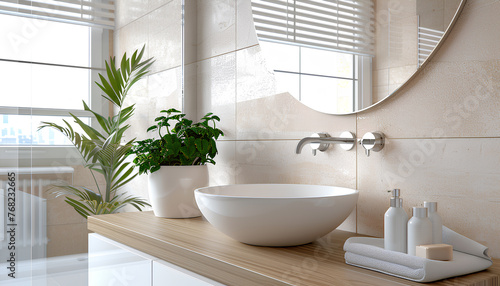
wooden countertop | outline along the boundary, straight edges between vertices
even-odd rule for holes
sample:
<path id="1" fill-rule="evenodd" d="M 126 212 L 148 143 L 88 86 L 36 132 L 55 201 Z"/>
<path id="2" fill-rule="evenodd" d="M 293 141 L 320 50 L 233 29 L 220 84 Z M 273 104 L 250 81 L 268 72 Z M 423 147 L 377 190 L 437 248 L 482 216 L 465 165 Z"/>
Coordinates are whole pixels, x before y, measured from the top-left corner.
<path id="1" fill-rule="evenodd" d="M 104 236 L 153 256 L 177 265 L 227 285 L 424 285 L 418 283 L 345 264 L 343 246 L 346 239 L 358 234 L 337 230 L 312 243 L 300 246 L 281 248 L 251 246 L 236 241 L 219 232 L 202 218 L 186 219 L 172 219 L 158 218 L 151 212 L 132 212 L 88 217 L 88 229 Z M 500 261 L 496 260 L 488 270 L 477 273 L 432 283 L 425 283 L 425 285 L 500 285 Z"/>

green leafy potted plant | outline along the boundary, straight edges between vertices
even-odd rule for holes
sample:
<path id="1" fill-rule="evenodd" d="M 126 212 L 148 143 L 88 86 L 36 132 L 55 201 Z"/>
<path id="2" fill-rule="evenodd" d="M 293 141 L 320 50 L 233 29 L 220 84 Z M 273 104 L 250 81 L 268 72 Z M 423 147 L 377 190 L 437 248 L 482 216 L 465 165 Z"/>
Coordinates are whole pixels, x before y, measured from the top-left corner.
<path id="1" fill-rule="evenodd" d="M 99 73 L 101 83 L 95 82 L 104 93 L 102 96 L 117 107 L 117 114 L 107 118 L 91 110 L 85 102 L 83 102 L 84 109 L 92 114 L 98 123 L 99 127 L 91 126 L 74 115 L 70 114 L 77 126 L 81 128 L 82 132 L 77 132 L 73 126 L 65 120 L 63 125 L 49 122 L 42 122 L 38 129 L 53 128 L 65 135 L 79 151 L 85 163 L 85 167 L 89 169 L 93 177 L 96 190 L 80 186 L 74 186 L 66 184 L 53 185 L 51 189 L 58 196 L 65 196 L 65 201 L 70 205 L 81 215 L 86 218 L 91 215 L 114 213 L 127 205 L 131 205 L 140 211 L 146 206 L 151 205 L 143 199 L 124 193 L 117 193 L 120 188 L 137 176 L 134 164 L 126 160 L 129 155 L 135 138 L 121 145 L 124 132 L 131 126 L 125 123 L 134 113 L 134 105 L 123 107 L 124 101 L 131 87 L 148 73 L 148 69 L 155 62 L 152 58 L 142 61 L 144 46 L 139 53 L 135 51 L 130 59 L 125 54 L 122 59 L 119 68 L 115 68 L 115 58 L 110 58 L 109 65 L 106 61 L 106 71 L 107 79 Z M 103 175 L 105 183 L 104 188 L 97 183 L 95 172 Z"/>
<path id="2" fill-rule="evenodd" d="M 163 115 L 155 119 L 156 124 L 148 128 L 147 131 L 157 131 L 158 138 L 139 141 L 132 147 L 131 154 L 137 155 L 133 161 L 139 168 L 139 174 L 148 173 L 149 191 L 150 200 L 155 216 L 171 218 L 183 218 L 196 217 L 201 215 L 194 199 L 194 189 L 208 186 L 208 172 L 207 163 L 215 164 L 214 158 L 217 154 L 216 141 L 219 137 L 224 135 L 222 131 L 216 127 L 216 121 L 220 121 L 219 117 L 208 112 L 200 121 L 195 123 L 185 117 L 186 115 L 175 109 L 161 110 Z"/>

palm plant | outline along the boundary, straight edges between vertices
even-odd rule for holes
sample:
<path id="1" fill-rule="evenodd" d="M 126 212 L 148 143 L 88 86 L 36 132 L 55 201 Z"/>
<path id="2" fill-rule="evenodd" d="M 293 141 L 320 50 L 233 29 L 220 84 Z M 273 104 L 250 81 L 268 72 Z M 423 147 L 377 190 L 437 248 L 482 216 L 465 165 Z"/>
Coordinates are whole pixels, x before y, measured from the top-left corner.
<path id="1" fill-rule="evenodd" d="M 75 131 L 71 124 L 64 120 L 62 125 L 49 122 L 42 122 L 38 130 L 49 127 L 55 129 L 65 135 L 79 151 L 85 163 L 85 167 L 89 169 L 94 180 L 97 191 L 81 186 L 74 186 L 63 183 L 51 186 L 51 191 L 58 196 L 65 196 L 65 201 L 70 205 L 81 215 L 86 218 L 90 215 L 114 213 L 129 204 L 141 211 L 144 206 L 151 206 L 144 199 L 123 193 L 117 194 L 118 190 L 137 176 L 134 164 L 126 160 L 135 138 L 121 145 L 124 132 L 131 126 L 125 123 L 132 116 L 135 109 L 134 105 L 123 107 L 124 101 L 132 86 L 147 74 L 149 67 L 155 62 L 152 58 L 142 61 L 144 46 L 140 52 L 135 51 L 130 59 L 124 54 L 119 68 L 115 68 L 115 58 L 110 58 L 109 64 L 106 60 L 106 69 L 107 79 L 99 73 L 101 83 L 95 82 L 104 93 L 103 97 L 116 106 L 118 113 L 113 116 L 105 117 L 91 110 L 87 104 L 83 101 L 83 108 L 94 116 L 99 125 L 100 131 L 85 123 L 81 119 L 70 113 L 76 125 L 83 129 L 81 133 Z M 105 182 L 105 190 L 97 183 L 95 172 L 103 174 Z"/>

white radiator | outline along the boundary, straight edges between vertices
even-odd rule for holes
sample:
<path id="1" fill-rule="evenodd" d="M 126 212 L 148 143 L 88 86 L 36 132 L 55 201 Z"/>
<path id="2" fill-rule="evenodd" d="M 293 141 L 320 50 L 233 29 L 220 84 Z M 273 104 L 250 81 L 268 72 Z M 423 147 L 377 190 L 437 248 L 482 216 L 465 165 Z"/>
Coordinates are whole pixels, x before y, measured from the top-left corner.
<path id="1" fill-rule="evenodd" d="M 34 175 L 41 174 L 54 174 L 73 173 L 73 168 L 67 167 L 36 167 L 31 168 L 0 168 L 0 203 L 2 210 L 0 214 L 0 225 L 1 229 L 0 240 L 0 251 L 7 251 L 9 240 L 11 239 L 7 232 L 11 227 L 15 228 L 15 235 L 14 239 L 16 250 L 16 260 L 19 261 L 46 257 L 48 240 L 47 235 L 47 200 L 43 198 L 43 188 L 48 185 L 56 183 L 56 180 L 36 179 Z M 13 222 L 8 220 L 8 185 L 7 174 L 15 171 L 15 221 Z"/>
<path id="2" fill-rule="evenodd" d="M 436 30 L 422 27 L 418 27 L 418 66 L 420 67 L 437 45 L 443 36 L 445 31 Z"/>

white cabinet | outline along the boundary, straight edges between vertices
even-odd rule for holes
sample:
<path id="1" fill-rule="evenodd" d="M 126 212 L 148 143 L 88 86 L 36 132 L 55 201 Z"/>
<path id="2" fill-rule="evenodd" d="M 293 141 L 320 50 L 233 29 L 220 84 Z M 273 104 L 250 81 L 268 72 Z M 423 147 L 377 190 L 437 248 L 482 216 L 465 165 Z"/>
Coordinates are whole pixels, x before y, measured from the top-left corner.
<path id="1" fill-rule="evenodd" d="M 151 273 L 152 263 L 151 257 L 136 250 L 94 233 L 89 235 L 89 245 L 88 264 L 89 268 L 88 277 L 89 285 L 101 286 L 112 286 L 151 285 L 152 277 Z"/>
<path id="2" fill-rule="evenodd" d="M 149 286 L 147 285 L 158 286 L 170 285 L 177 286 L 205 286 L 210 285 L 219 286 L 224 285 L 190 271 L 127 246 L 94 233 L 89 235 L 89 285 L 96 286 Z"/>
<path id="3" fill-rule="evenodd" d="M 154 260 L 153 263 L 153 286 L 173 285 L 192 286 L 222 286 L 222 284 L 190 271 L 175 265 L 167 262 L 163 260 Z"/>

